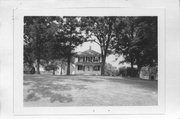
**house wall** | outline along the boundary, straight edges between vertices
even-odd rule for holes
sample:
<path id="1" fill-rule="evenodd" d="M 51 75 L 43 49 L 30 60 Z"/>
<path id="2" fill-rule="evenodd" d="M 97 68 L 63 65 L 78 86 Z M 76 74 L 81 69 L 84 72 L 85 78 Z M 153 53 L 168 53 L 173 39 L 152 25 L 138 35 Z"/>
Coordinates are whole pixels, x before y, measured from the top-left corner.
<path id="1" fill-rule="evenodd" d="M 93 70 L 93 66 L 89 66 L 89 71 L 86 65 L 85 68 L 85 70 L 78 70 L 78 66 L 76 66 L 75 70 L 75 74 L 82 75 L 101 75 L 101 67 L 99 71 L 95 71 Z"/>

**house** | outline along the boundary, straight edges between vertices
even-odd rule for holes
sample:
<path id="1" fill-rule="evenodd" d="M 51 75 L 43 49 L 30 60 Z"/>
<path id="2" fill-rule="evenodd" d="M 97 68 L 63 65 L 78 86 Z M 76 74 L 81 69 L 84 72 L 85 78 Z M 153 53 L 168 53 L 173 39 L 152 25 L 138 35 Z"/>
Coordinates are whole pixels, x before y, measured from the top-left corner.
<path id="1" fill-rule="evenodd" d="M 81 52 L 76 55 L 75 62 L 75 74 L 86 75 L 100 75 L 101 73 L 101 65 L 102 59 L 101 54 L 91 49 L 91 46 L 89 49 L 83 52 Z"/>
<path id="2" fill-rule="evenodd" d="M 101 73 L 101 63 L 102 57 L 101 59 L 101 54 L 91 49 L 91 46 L 89 49 L 83 52 L 79 52 L 75 57 L 75 59 L 74 63 L 71 63 L 70 66 L 70 74 L 73 75 L 100 75 Z M 65 63 L 58 65 L 58 69 L 55 71 L 55 75 L 66 75 L 67 71 L 67 64 Z"/>
<path id="3" fill-rule="evenodd" d="M 89 49 L 83 52 L 76 53 L 78 54 L 73 58 L 75 58 L 74 63 L 71 63 L 70 66 L 70 74 L 73 75 L 101 75 L 101 66 L 102 58 L 100 53 L 91 49 L 91 46 Z M 56 66 L 58 66 L 58 68 L 55 72 L 55 75 L 66 75 L 67 73 L 67 64 L 65 61 L 64 63 L 60 63 Z M 46 71 L 44 68 L 44 66 L 40 65 L 40 70 L 41 74 L 48 74 L 53 72 L 51 71 Z M 36 64 L 34 64 L 34 66 L 36 69 L 37 70 Z"/>

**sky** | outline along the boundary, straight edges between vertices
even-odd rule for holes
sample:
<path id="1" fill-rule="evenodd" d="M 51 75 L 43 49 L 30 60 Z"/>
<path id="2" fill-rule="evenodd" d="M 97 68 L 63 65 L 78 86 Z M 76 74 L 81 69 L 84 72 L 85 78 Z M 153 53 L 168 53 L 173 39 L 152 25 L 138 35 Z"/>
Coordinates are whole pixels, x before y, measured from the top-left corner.
<path id="1" fill-rule="evenodd" d="M 97 43 L 93 42 L 85 42 L 81 45 L 79 46 L 74 50 L 77 52 L 82 52 L 88 50 L 91 46 L 91 49 L 100 53 L 101 53 L 100 47 Z M 116 56 L 112 54 L 112 55 L 107 56 L 106 61 L 106 63 L 109 63 L 113 66 L 117 68 L 125 66 L 129 66 L 126 64 L 119 64 L 119 62 L 123 60 L 123 56 L 119 56 L 117 60 L 115 60 L 116 58 Z"/>

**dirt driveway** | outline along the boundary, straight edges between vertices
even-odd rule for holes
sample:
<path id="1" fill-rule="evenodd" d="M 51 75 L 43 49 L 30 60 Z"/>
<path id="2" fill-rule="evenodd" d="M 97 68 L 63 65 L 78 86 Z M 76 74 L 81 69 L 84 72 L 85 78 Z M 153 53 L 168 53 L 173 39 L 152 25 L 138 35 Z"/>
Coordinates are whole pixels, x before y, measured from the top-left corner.
<path id="1" fill-rule="evenodd" d="M 157 91 L 157 81 L 149 81 L 137 79 L 132 79 L 119 77 L 99 76 L 63 76 L 41 75 L 32 75 L 24 75 L 24 106 L 81 106 L 133 106 L 157 105 L 158 96 Z"/>

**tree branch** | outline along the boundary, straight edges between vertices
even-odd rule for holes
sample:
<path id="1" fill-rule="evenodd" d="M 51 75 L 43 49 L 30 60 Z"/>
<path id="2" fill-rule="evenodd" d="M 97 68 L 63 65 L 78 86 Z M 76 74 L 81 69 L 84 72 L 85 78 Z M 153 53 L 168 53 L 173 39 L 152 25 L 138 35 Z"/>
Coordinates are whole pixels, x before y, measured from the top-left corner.
<path id="1" fill-rule="evenodd" d="M 101 45 L 101 44 L 95 40 L 87 40 L 87 42 L 94 42 L 98 44 L 100 47 Z"/>

